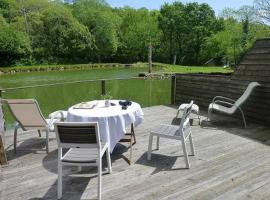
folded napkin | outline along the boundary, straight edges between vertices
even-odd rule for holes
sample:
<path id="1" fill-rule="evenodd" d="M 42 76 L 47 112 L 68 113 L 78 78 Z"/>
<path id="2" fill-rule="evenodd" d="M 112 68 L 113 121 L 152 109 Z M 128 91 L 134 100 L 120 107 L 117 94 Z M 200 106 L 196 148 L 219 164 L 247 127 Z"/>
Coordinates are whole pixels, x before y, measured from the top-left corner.
<path id="1" fill-rule="evenodd" d="M 87 102 L 83 102 L 78 104 L 77 103 L 74 107 L 73 105 L 73 109 L 92 109 L 98 104 L 95 104 Z"/>

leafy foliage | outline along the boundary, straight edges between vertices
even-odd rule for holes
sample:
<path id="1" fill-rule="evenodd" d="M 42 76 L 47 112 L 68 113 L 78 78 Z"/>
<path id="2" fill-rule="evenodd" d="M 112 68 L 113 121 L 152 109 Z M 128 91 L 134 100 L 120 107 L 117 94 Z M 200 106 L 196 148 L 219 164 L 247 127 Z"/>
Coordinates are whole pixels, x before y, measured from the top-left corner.
<path id="1" fill-rule="evenodd" d="M 0 27 L 1 25 L 0 34 L 0 65 L 4 65 L 15 64 L 17 60 L 22 59 L 25 61 L 31 53 L 31 49 L 30 42 L 26 35 L 22 32 L 18 31 L 7 23 L 5 21 L 1 15 L 0 16 Z"/>
<path id="2" fill-rule="evenodd" d="M 127 7 L 126 8 L 120 9 L 116 11 L 122 19 L 122 22 L 120 28 L 121 31 L 119 35 L 120 40 L 120 44 L 118 52 L 118 60 L 126 60 L 126 62 L 133 62 L 138 61 L 147 60 L 148 52 L 148 48 L 151 42 L 155 47 L 157 42 L 159 34 L 156 17 L 157 17 L 155 12 L 150 12 L 144 8 L 137 10 Z"/>
<path id="3" fill-rule="evenodd" d="M 119 18 L 105 2 L 100 0 L 78 0 L 74 5 L 73 12 L 77 19 L 83 24 L 88 27 L 89 30 L 92 34 L 94 36 L 96 48 L 95 51 L 95 57 L 92 59 L 95 61 L 106 61 L 112 57 L 116 53 L 118 46 L 118 36 Z"/>
<path id="4" fill-rule="evenodd" d="M 199 65 L 212 62 L 218 65 L 228 64 L 236 64 L 241 57 L 257 38 L 270 37 L 270 29 L 268 25 L 263 23 L 269 19 L 264 11 L 268 9 L 269 0 L 255 0 L 255 7 L 245 6 L 237 10 L 229 9 L 224 10 L 221 17 L 217 17 L 211 7 L 207 4 L 191 3 L 184 4 L 178 1 L 171 4 L 165 3 L 160 10 L 134 9 L 129 7 L 119 8 L 112 8 L 103 0 L 78 0 L 72 5 L 65 4 L 60 1 L 42 0 L 0 0 L 0 65 L 64 64 L 69 63 L 116 62 L 127 63 L 148 60 L 148 51 L 152 46 L 153 56 L 153 61 L 178 64 L 193 65 Z M 262 17 L 265 21 L 260 21 L 258 16 Z"/>
<path id="5" fill-rule="evenodd" d="M 169 54 L 169 59 L 172 63 L 172 57 L 178 55 L 178 62 L 181 63 L 197 64 L 202 63 L 203 59 L 201 55 L 201 50 L 206 38 L 210 36 L 214 33 L 222 29 L 222 24 L 220 20 L 216 19 L 214 12 L 207 4 L 189 3 L 185 5 L 179 2 L 176 2 L 171 5 L 170 4 L 166 4 L 161 8 L 159 20 L 159 27 L 162 29 L 164 41 L 167 43 Z"/>

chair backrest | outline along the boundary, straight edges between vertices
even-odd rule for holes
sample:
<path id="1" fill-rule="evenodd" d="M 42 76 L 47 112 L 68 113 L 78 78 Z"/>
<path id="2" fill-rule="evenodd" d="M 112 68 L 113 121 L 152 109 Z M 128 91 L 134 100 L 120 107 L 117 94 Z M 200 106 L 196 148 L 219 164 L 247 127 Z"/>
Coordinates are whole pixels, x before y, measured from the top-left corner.
<path id="1" fill-rule="evenodd" d="M 68 148 L 77 148 L 75 147 L 85 148 L 90 147 L 90 145 L 95 146 L 99 149 L 101 147 L 100 142 L 100 137 L 98 125 L 98 122 L 57 122 L 53 125 L 55 126 L 55 131 L 58 144 L 59 147 Z"/>
<path id="2" fill-rule="evenodd" d="M 179 128 L 181 129 L 185 127 L 185 126 L 189 124 L 190 114 L 192 109 L 193 101 L 191 101 L 186 107 L 184 111 L 181 119 L 180 126 Z"/>
<path id="3" fill-rule="evenodd" d="M 35 99 L 3 99 L 3 100 L 8 106 L 11 112 L 11 113 L 15 119 L 20 125 L 22 129 L 27 130 L 35 128 L 43 128 L 47 126 L 47 123 L 41 112 L 41 111 L 37 102 Z"/>
<path id="4" fill-rule="evenodd" d="M 242 96 L 235 102 L 235 106 L 238 107 L 240 107 L 249 97 L 253 91 L 257 86 L 259 86 L 261 85 L 257 82 L 253 82 L 249 83 L 249 84 Z"/>

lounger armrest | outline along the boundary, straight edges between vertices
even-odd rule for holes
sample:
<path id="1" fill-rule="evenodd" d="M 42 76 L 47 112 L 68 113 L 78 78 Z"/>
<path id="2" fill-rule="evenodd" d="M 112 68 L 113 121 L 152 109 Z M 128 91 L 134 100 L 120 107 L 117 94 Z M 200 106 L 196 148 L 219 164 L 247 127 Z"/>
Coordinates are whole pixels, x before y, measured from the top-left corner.
<path id="1" fill-rule="evenodd" d="M 236 101 L 230 98 L 221 96 L 217 96 L 213 98 L 212 103 L 217 103 L 215 102 L 222 100 L 226 100 L 230 102 L 228 103 L 235 103 Z"/>
<path id="2" fill-rule="evenodd" d="M 220 103 L 224 105 L 225 104 L 226 105 L 233 106 L 235 104 L 232 104 L 232 103 L 220 100 L 217 100 L 213 103 L 219 104 L 220 104 Z"/>

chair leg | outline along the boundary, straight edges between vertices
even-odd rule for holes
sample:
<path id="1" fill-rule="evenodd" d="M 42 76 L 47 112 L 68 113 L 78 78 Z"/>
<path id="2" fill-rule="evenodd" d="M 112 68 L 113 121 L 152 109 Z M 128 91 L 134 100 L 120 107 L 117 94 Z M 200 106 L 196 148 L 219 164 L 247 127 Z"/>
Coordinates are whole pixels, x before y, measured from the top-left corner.
<path id="1" fill-rule="evenodd" d="M 62 163 L 61 165 L 59 161 L 58 163 L 58 187 L 57 198 L 60 199 L 62 198 Z"/>
<path id="2" fill-rule="evenodd" d="M 49 130 L 46 130 L 46 151 L 48 155 L 49 152 Z"/>
<path id="3" fill-rule="evenodd" d="M 40 138 L 41 136 L 41 130 L 38 130 L 38 134 Z"/>
<path id="4" fill-rule="evenodd" d="M 101 200 L 101 183 L 102 185 L 101 181 L 103 180 L 101 180 L 102 172 L 102 160 L 100 155 L 99 154 L 98 163 L 98 181 L 97 192 L 98 200 Z"/>
<path id="5" fill-rule="evenodd" d="M 195 155 L 195 151 L 192 137 L 192 135 L 190 132 L 189 139 L 191 151 L 191 155 L 194 156 Z"/>
<path id="6" fill-rule="evenodd" d="M 153 140 L 153 136 L 150 132 L 149 139 L 148 149 L 147 156 L 147 160 L 151 160 L 152 145 Z"/>
<path id="7" fill-rule="evenodd" d="M 158 136 L 157 135 L 156 148 L 158 151 L 159 149 L 160 137 Z"/>
<path id="8" fill-rule="evenodd" d="M 18 123 L 15 125 L 14 132 L 14 153 L 18 152 L 16 151 L 17 145 L 17 134 L 18 130 L 20 127 Z"/>
<path id="9" fill-rule="evenodd" d="M 186 145 L 184 138 L 181 139 L 183 151 L 186 165 L 186 169 L 187 167 L 189 170 L 190 166 L 188 156 Z"/>
<path id="10" fill-rule="evenodd" d="M 108 168 L 108 172 L 111 173 L 112 172 L 111 161 L 109 149 L 107 148 L 106 152 L 107 162 Z"/>
<path id="11" fill-rule="evenodd" d="M 239 109 L 241 113 L 243 121 L 244 127 L 245 129 L 247 126 L 244 114 L 243 110 L 239 107 Z"/>
<path id="12" fill-rule="evenodd" d="M 199 125 L 201 125 L 201 119 L 199 110 L 198 109 L 197 116 L 199 121 Z"/>
<path id="13" fill-rule="evenodd" d="M 133 145 L 136 144 L 136 138 L 134 128 L 134 124 L 132 122 L 131 127 L 131 133 L 133 136 L 134 140 Z"/>
<path id="14" fill-rule="evenodd" d="M 180 110 L 178 109 L 177 111 L 176 118 L 179 116 Z"/>
<path id="15" fill-rule="evenodd" d="M 211 115 L 211 109 L 208 109 L 207 121 L 210 121 Z"/>
<path id="16" fill-rule="evenodd" d="M 133 133 L 131 133 L 130 138 L 130 143 L 129 156 L 129 165 L 133 164 L 132 163 L 132 154 L 133 148 L 132 150 L 133 142 Z"/>

